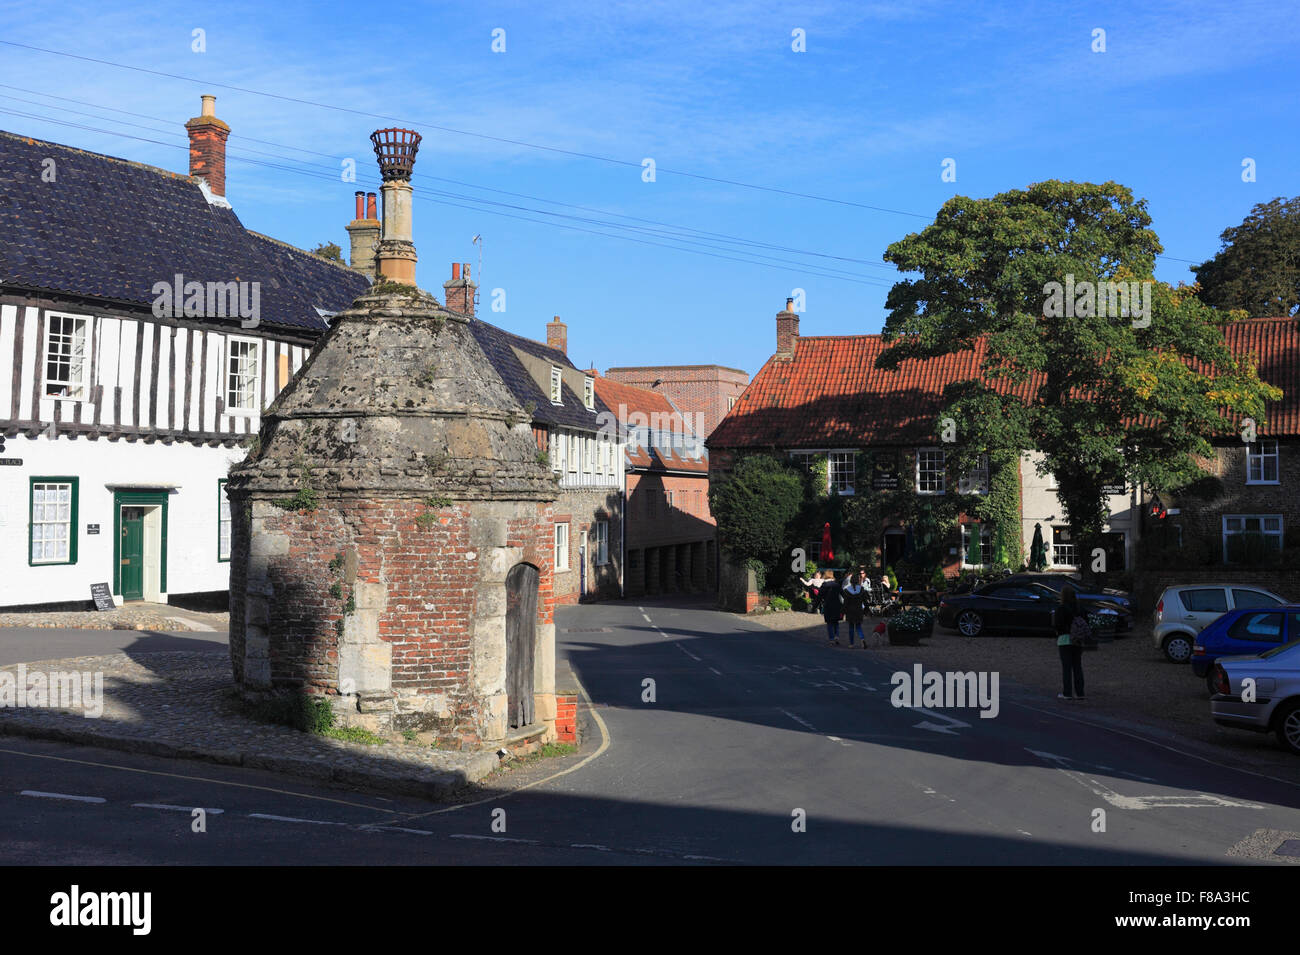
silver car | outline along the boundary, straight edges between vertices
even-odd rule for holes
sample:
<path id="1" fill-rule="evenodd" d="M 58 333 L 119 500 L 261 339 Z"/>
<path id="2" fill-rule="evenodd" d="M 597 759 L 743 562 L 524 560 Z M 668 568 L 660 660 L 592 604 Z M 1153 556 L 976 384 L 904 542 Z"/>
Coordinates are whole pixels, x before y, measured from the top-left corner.
<path id="1" fill-rule="evenodd" d="M 1280 743 L 1293 753 L 1300 755 L 1300 640 L 1295 640 L 1259 654 L 1223 657 L 1215 663 L 1216 692 L 1211 701 L 1211 715 L 1219 725 L 1263 732 L 1273 731 Z"/>
<path id="2" fill-rule="evenodd" d="M 1210 623 L 1229 610 L 1244 608 L 1266 608 L 1289 603 L 1283 598 L 1260 587 L 1229 583 L 1204 583 L 1168 587 L 1160 595 L 1155 608 L 1152 633 L 1155 645 L 1170 661 L 1182 663 L 1190 660 L 1196 635 Z"/>

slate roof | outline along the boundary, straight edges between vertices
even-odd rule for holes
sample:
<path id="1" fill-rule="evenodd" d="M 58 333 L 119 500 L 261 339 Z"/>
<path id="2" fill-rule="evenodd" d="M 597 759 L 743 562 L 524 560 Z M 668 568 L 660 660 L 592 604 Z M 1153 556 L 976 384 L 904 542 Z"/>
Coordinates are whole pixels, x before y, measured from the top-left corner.
<path id="1" fill-rule="evenodd" d="M 587 410 L 581 396 L 574 393 L 567 383 L 562 384 L 562 404 L 558 406 L 550 402 L 549 394 L 541 389 L 514 352 L 512 346 L 562 368 L 576 369 L 563 352 L 536 341 L 506 331 L 476 318 L 471 323 L 474 337 L 492 365 L 519 402 L 526 408 L 533 406 L 533 423 L 540 425 L 561 426 L 595 431 L 599 429 L 598 415 L 609 410 L 596 394 L 594 401 L 594 410 Z"/>
<path id="2" fill-rule="evenodd" d="M 710 448 L 773 447 L 790 449 L 908 445 L 932 441 L 935 421 L 943 407 L 942 391 L 949 383 L 978 377 L 986 352 L 984 340 L 977 341 L 974 351 L 902 363 L 896 371 L 875 369 L 875 360 L 887 348 L 879 335 L 798 337 L 793 360 L 769 359 L 707 441 Z M 1225 330 L 1225 341 L 1234 353 L 1256 355 L 1261 379 L 1284 390 L 1283 399 L 1266 405 L 1267 421 L 1259 433 L 1271 437 L 1300 437 L 1300 327 L 1290 318 L 1261 318 L 1232 323 Z M 1000 382 L 998 387 L 1028 400 L 1040 383 L 1034 378 L 1015 386 Z"/>
<path id="3" fill-rule="evenodd" d="M 0 284 L 9 287 L 152 307 L 155 282 L 172 282 L 178 272 L 187 281 L 259 281 L 261 324 L 317 334 L 328 326 L 316 310 L 341 311 L 370 285 L 365 277 L 345 267 L 246 229 L 232 210 L 209 204 L 195 179 L 158 168 L 0 131 Z M 54 159 L 54 182 L 42 181 L 47 159 Z"/>

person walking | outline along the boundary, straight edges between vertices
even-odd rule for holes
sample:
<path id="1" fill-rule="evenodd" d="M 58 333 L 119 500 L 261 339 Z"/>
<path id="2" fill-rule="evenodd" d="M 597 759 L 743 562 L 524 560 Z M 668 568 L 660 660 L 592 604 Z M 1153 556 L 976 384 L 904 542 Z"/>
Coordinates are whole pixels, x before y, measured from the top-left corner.
<path id="1" fill-rule="evenodd" d="M 1053 627 L 1058 636 L 1057 644 L 1062 670 L 1062 691 L 1057 697 L 1063 700 L 1085 700 L 1082 664 L 1084 629 L 1087 625 L 1086 616 L 1079 606 L 1076 592 L 1073 586 L 1067 582 L 1062 588 L 1059 603 L 1053 614 Z"/>
<path id="2" fill-rule="evenodd" d="M 849 646 L 853 648 L 855 636 L 861 639 L 864 647 L 866 643 L 862 627 L 865 608 L 866 593 L 862 585 L 862 578 L 859 572 L 854 574 L 843 587 L 842 596 L 845 618 L 848 624 L 849 632 Z"/>
<path id="3" fill-rule="evenodd" d="M 842 614 L 842 601 L 840 585 L 835 575 L 829 575 L 829 579 L 824 580 L 819 592 L 821 597 L 822 614 L 826 624 L 829 644 L 839 646 L 839 624 Z"/>
<path id="4" fill-rule="evenodd" d="M 812 582 L 812 604 L 810 612 L 815 613 L 820 613 L 823 596 L 821 588 L 825 585 L 831 574 L 819 570 L 814 575 Z"/>
<path id="5" fill-rule="evenodd" d="M 818 591 L 821 581 L 820 576 L 820 572 L 814 572 L 812 579 L 800 577 L 799 580 L 805 589 L 809 603 L 808 613 L 817 613 Z"/>

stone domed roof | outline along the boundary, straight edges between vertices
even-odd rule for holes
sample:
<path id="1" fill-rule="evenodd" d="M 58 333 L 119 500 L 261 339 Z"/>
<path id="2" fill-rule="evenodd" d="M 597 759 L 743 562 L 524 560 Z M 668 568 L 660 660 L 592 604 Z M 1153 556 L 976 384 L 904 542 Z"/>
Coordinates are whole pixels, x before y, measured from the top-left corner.
<path id="1" fill-rule="evenodd" d="M 377 492 L 444 495 L 463 500 L 491 498 L 553 500 L 557 487 L 532 438 L 529 412 L 519 405 L 477 344 L 467 316 L 445 310 L 430 294 L 410 286 L 387 283 L 372 288 L 335 316 L 329 329 L 291 382 L 263 414 L 259 442 L 248 459 L 231 470 L 229 490 L 291 494 L 308 483 L 316 492 Z"/>

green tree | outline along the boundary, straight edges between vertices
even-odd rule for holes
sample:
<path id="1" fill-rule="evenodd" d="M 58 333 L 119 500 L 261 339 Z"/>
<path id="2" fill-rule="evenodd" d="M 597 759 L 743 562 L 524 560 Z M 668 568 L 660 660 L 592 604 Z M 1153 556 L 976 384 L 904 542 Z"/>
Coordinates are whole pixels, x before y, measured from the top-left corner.
<path id="1" fill-rule="evenodd" d="M 326 259 L 343 263 L 344 261 L 341 248 L 337 243 L 330 242 L 328 243 L 323 243 L 311 250 L 311 253 Z"/>
<path id="2" fill-rule="evenodd" d="M 1237 415 L 1263 422 L 1264 402 L 1281 394 L 1259 381 L 1253 362 L 1235 358 L 1223 343 L 1222 316 L 1182 287 L 1175 289 L 1151 279 L 1154 257 L 1162 250 L 1142 201 L 1121 185 L 1048 181 L 981 200 L 957 196 L 945 203 L 932 225 L 889 246 L 884 259 L 917 276 L 897 283 L 889 292 L 885 337 L 892 345 L 878 359 L 879 367 L 896 368 L 904 361 L 984 348 L 979 378 L 949 384 L 936 433 L 941 433 L 943 418 L 952 418 L 958 433 L 949 461 L 956 472 L 969 469 L 981 450 L 1000 457 L 1036 449 L 1044 454 L 1043 468 L 1056 474 L 1063 507 L 1084 556 L 1093 553 L 1108 515 L 1103 488 L 1118 477 L 1159 490 L 1177 489 L 1203 475 L 1195 457 L 1212 457 L 1208 436 L 1224 433 Z M 1078 300 L 1063 312 L 1047 304 L 1056 286 L 1086 282 L 1148 281 L 1150 311 L 1130 304 L 1130 316 L 1114 315 Z M 1091 575 L 1091 561 L 1083 560 L 1084 574 Z"/>
<path id="3" fill-rule="evenodd" d="M 1276 198 L 1269 202 L 1255 205 L 1242 223 L 1221 232 L 1222 248 L 1214 257 L 1190 270 L 1196 274 L 1200 300 L 1222 310 L 1244 309 L 1250 317 L 1293 315 L 1300 311 L 1300 197 L 1290 199 Z"/>
<path id="4" fill-rule="evenodd" d="M 804 503 L 805 480 L 798 470 L 769 455 L 755 454 L 738 458 L 730 475 L 712 482 L 709 491 L 710 510 L 716 520 L 721 549 L 739 561 L 757 560 L 767 569 L 789 569 L 793 544 L 790 530 Z"/>

